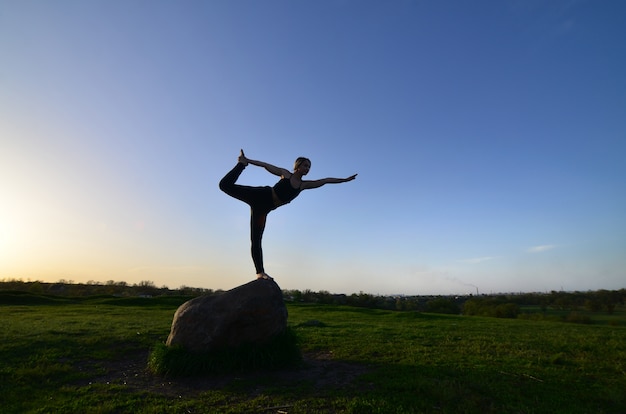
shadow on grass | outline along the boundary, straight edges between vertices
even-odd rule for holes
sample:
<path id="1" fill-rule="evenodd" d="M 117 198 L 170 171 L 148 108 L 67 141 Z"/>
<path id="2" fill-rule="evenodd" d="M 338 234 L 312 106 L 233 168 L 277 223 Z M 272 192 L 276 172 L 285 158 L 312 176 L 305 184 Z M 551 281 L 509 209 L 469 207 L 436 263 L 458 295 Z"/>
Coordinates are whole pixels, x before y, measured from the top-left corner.
<path id="1" fill-rule="evenodd" d="M 350 399 L 350 406 L 347 412 L 354 413 L 419 413 L 438 412 L 461 413 L 529 413 L 533 412 L 552 413 L 622 413 L 626 407 L 626 398 L 615 389 L 593 387 L 593 381 L 571 381 L 558 375 L 540 379 L 516 370 L 506 371 L 491 367 L 481 368 L 391 364 L 383 366 L 360 377 L 356 386 L 361 391 Z"/>
<path id="2" fill-rule="evenodd" d="M 214 351 L 202 353 L 191 352 L 179 346 L 168 347 L 163 343 L 156 344 L 149 355 L 148 367 L 154 374 L 172 376 L 193 376 L 262 370 L 271 370 L 300 367 L 302 363 L 302 358 L 296 334 L 288 327 L 285 332 L 264 345 L 250 344 L 245 344 L 237 348 Z"/>

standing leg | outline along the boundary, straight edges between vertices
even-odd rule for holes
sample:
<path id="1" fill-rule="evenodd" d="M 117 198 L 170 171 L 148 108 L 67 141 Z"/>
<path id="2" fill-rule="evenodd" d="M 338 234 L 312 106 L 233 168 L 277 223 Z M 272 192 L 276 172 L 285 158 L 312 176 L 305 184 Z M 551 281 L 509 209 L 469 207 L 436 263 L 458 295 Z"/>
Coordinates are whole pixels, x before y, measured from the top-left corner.
<path id="1" fill-rule="evenodd" d="M 267 217 L 267 212 L 257 210 L 253 208 L 251 211 L 251 252 L 257 275 L 265 274 L 263 260 L 262 243 L 262 239 Z"/>

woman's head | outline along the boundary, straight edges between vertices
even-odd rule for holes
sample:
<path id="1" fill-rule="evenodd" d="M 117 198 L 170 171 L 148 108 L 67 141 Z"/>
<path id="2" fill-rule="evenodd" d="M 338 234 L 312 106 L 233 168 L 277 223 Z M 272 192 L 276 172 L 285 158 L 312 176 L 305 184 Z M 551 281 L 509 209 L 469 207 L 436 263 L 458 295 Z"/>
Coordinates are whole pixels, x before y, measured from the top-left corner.
<path id="1" fill-rule="evenodd" d="M 304 157 L 298 157 L 295 162 L 294 165 L 294 172 L 295 172 L 299 170 L 305 175 L 307 174 L 311 167 L 311 162 L 308 158 Z"/>

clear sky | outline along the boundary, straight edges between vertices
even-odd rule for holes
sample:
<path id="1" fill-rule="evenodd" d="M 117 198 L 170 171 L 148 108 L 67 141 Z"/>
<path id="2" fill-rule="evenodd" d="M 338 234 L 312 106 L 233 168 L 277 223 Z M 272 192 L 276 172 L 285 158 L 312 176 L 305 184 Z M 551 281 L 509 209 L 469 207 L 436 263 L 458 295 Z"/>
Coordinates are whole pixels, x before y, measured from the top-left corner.
<path id="1" fill-rule="evenodd" d="M 290 169 L 300 154 L 313 160 L 309 179 L 358 175 L 355 181 L 303 192 L 296 200 L 270 214 L 264 237 L 265 267 L 283 289 L 382 294 L 456 294 L 529 291 L 619 289 L 626 287 L 626 2 L 615 0 L 371 1 L 367 0 L 79 1 L 0 0 L 0 279 L 153 282 L 158 286 L 230 289 L 255 278 L 249 251 L 249 207 L 218 190 L 219 179 L 235 165 L 240 147 L 248 157 Z M 274 185 L 276 177 L 252 165 L 242 173 L 240 184 Z"/>

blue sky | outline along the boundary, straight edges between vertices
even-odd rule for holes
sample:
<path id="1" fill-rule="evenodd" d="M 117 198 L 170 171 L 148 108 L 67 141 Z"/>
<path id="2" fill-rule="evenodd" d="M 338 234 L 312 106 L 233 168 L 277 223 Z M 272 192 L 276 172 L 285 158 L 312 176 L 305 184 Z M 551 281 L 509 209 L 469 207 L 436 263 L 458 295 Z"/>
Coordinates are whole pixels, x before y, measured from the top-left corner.
<path id="1" fill-rule="evenodd" d="M 218 181 L 235 164 L 240 147 L 248 157 L 288 168 L 300 154 L 312 159 L 311 178 L 359 176 L 353 182 L 307 191 L 269 216 L 264 241 L 266 270 L 285 289 L 327 290 L 334 293 L 413 294 L 456 294 L 525 291 L 618 289 L 626 287 L 626 4 L 620 1 L 251 1 L 1 1 L 0 10 L 0 279 L 153 282 L 158 286 L 229 289 L 251 280 L 255 273 L 249 253 L 249 207 L 219 192 Z M 277 178 L 251 165 L 239 181 L 249 185 L 273 185 Z"/>

